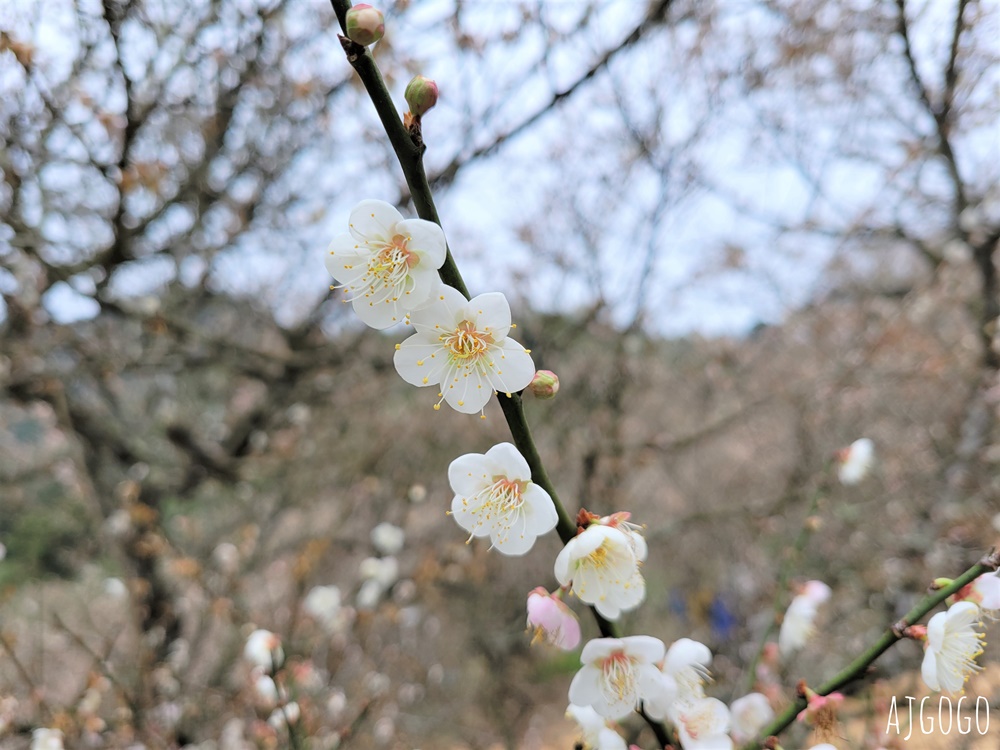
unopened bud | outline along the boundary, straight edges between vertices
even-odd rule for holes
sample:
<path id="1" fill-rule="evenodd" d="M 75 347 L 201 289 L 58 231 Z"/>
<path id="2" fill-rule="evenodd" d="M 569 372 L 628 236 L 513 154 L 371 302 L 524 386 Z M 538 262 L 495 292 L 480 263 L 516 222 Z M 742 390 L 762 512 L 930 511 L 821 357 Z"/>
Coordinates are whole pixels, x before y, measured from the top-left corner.
<path id="1" fill-rule="evenodd" d="M 367 4 L 359 3 L 347 11 L 345 24 L 347 36 L 353 41 L 364 46 L 372 44 L 380 40 L 384 33 L 384 17 L 381 11 Z"/>
<path id="2" fill-rule="evenodd" d="M 437 84 L 433 81 L 423 76 L 418 75 L 411 80 L 407 86 L 404 93 L 405 99 L 413 116 L 420 117 L 436 105 L 439 92 Z"/>
<path id="3" fill-rule="evenodd" d="M 556 395 L 559 389 L 559 379 L 557 375 L 551 371 L 547 370 L 538 370 L 528 387 L 536 398 L 543 399 L 551 399 Z"/>

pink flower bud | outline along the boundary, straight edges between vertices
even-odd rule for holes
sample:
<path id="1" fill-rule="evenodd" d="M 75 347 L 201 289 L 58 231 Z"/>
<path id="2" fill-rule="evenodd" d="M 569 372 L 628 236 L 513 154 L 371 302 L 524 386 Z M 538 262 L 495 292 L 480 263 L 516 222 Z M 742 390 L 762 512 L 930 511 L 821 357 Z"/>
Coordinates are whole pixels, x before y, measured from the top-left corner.
<path id="1" fill-rule="evenodd" d="M 541 586 L 529 593 L 527 601 L 528 625 L 534 632 L 533 643 L 543 639 L 556 646 L 565 650 L 572 650 L 579 644 L 581 637 L 579 622 L 570 608 L 557 597 L 549 593 Z"/>
<path id="2" fill-rule="evenodd" d="M 412 115 L 418 118 L 434 107 L 438 99 L 439 91 L 435 82 L 423 76 L 418 75 L 411 80 L 405 89 L 404 96 Z"/>
<path id="3" fill-rule="evenodd" d="M 353 41 L 364 46 L 372 44 L 380 40 L 384 33 L 384 17 L 381 11 L 367 4 L 359 3 L 347 11 L 345 24 L 347 36 Z"/>
<path id="4" fill-rule="evenodd" d="M 559 390 L 559 379 L 557 375 L 551 371 L 547 370 L 538 370 L 535 375 L 529 386 L 532 393 L 535 397 L 543 400 L 553 398 Z"/>

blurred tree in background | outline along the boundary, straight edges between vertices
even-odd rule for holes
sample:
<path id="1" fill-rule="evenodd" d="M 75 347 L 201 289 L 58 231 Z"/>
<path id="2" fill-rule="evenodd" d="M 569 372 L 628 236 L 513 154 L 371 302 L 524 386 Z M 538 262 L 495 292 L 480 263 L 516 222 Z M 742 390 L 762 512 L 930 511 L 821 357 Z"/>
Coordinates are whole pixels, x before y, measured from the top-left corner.
<path id="1" fill-rule="evenodd" d="M 60 725 L 69 737 L 169 748 L 216 739 L 228 749 L 279 742 L 238 655 L 252 623 L 281 633 L 299 668 L 288 685 L 303 707 L 303 730 L 330 746 L 351 736 L 351 746 L 543 747 L 564 708 L 567 664 L 529 654 L 521 634 L 526 580 L 548 585 L 547 550 L 501 567 L 445 519 L 448 460 L 504 436 L 495 406 L 485 426 L 434 412 L 392 374 L 388 341 L 360 335 L 329 286 L 321 254 L 358 199 L 375 196 L 405 207 L 409 196 L 370 104 L 343 57 L 331 8 L 318 0 L 0 1 L 0 540 L 3 544 L 0 691 L 17 699 L 0 707 L 0 724 L 16 744 L 32 726 Z M 720 684 L 734 685 L 769 617 L 778 573 L 832 451 L 865 433 L 880 445 L 881 474 L 858 493 L 834 488 L 821 506 L 823 526 L 795 568 L 835 587 L 837 635 L 804 669 L 827 670 L 906 607 L 932 576 L 950 573 L 995 539 L 1000 508 L 997 243 L 1000 238 L 1000 8 L 988 1 L 851 3 L 846 0 L 581 2 L 395 2 L 384 7 L 390 31 L 374 51 L 395 93 L 417 72 L 437 79 L 443 100 L 424 122 L 427 158 L 448 238 L 475 292 L 501 289 L 510 295 L 538 364 L 559 371 L 564 386 L 555 404 L 536 404 L 542 450 L 564 496 L 599 513 L 629 507 L 650 529 L 648 628 L 665 637 L 699 636 L 720 652 Z M 382 520 L 406 529 L 399 572 L 374 601 L 358 602 L 371 529 Z M 349 606 L 331 633 L 302 615 L 302 598 L 314 584 L 338 584 Z M 901 648 L 881 663 L 891 674 L 917 665 L 918 653 Z"/>

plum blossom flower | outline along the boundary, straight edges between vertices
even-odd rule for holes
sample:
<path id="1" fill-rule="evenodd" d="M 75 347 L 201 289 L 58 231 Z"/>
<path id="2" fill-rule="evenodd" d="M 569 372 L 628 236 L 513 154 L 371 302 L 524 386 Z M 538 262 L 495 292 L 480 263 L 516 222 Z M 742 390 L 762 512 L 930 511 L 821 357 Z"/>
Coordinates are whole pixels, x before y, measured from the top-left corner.
<path id="1" fill-rule="evenodd" d="M 373 545 L 380 554 L 385 555 L 396 555 L 402 550 L 405 540 L 405 533 L 403 529 L 389 522 L 382 522 L 375 526 L 370 533 L 370 537 Z"/>
<path id="2" fill-rule="evenodd" d="M 569 690 L 570 703 L 581 706 L 590 706 L 600 715 L 608 719 L 616 720 L 624 717 L 639 706 L 640 701 L 657 691 L 660 685 L 656 663 L 663 658 L 665 651 L 664 643 L 654 637 L 639 635 L 619 639 L 611 638 L 593 639 L 586 644 L 581 654 L 582 667 L 573 678 Z"/>
<path id="3" fill-rule="evenodd" d="M 838 692 L 833 692 L 826 695 L 821 695 L 802 684 L 802 689 L 807 702 L 807 707 L 798 713 L 797 720 L 814 727 L 822 736 L 827 736 L 833 733 L 837 723 L 840 707 L 845 701 L 844 695 Z"/>
<path id="4" fill-rule="evenodd" d="M 459 457 L 450 464 L 448 474 L 450 486 L 455 493 L 451 507 L 451 513 L 460 527 L 469 532 L 471 538 L 489 536 L 495 548 L 505 554 L 515 556 L 523 555 L 532 547 L 537 537 L 552 530 L 559 520 L 553 501 L 546 491 L 531 481 L 531 472 L 528 463 L 512 444 L 504 442 L 494 446 L 484 454 L 469 453 Z"/>
<path id="5" fill-rule="evenodd" d="M 333 628 L 337 622 L 341 609 L 342 599 L 340 589 L 334 585 L 327 586 L 317 586 L 311 589 L 303 601 L 303 611 L 328 630 Z"/>
<path id="6" fill-rule="evenodd" d="M 698 700 L 704 697 L 704 683 L 711 679 L 709 668 L 712 660 L 711 651 L 706 645 L 688 638 L 681 638 L 674 642 L 667 650 L 662 670 L 676 681 L 678 692 L 678 700 L 682 702 Z"/>
<path id="7" fill-rule="evenodd" d="M 527 626 L 534 631 L 533 643 L 543 639 L 555 646 L 567 650 L 575 649 L 581 638 L 580 625 L 575 614 L 558 596 L 548 593 L 543 587 L 538 587 L 529 593 L 527 600 Z"/>
<path id="8" fill-rule="evenodd" d="M 968 601 L 978 605 L 983 615 L 991 619 L 996 619 L 1000 610 L 1000 577 L 995 573 L 986 573 L 978 577 L 972 582 L 958 591 L 953 597 L 949 599 L 949 605 L 961 601 Z"/>
<path id="9" fill-rule="evenodd" d="M 678 697 L 678 685 L 674 678 L 661 670 L 656 671 L 656 687 L 645 694 L 643 700 L 643 709 L 653 719 L 661 721 L 669 717 Z"/>
<path id="10" fill-rule="evenodd" d="M 645 582 L 638 567 L 645 557 L 646 547 L 644 540 L 639 546 L 635 540 L 642 540 L 641 536 L 618 528 L 594 522 L 566 544 L 556 558 L 554 569 L 555 576 L 562 586 L 571 586 L 573 591 L 583 602 L 593 605 L 601 615 L 610 620 L 617 619 L 622 612 L 636 608 L 645 599 Z"/>
<path id="11" fill-rule="evenodd" d="M 874 465 L 874 443 L 869 438 L 862 438 L 855 441 L 849 446 L 839 451 L 837 455 L 838 463 L 838 478 L 842 484 L 849 486 L 858 484 L 869 474 Z"/>
<path id="12" fill-rule="evenodd" d="M 742 744 L 749 742 L 766 726 L 773 720 L 775 714 L 766 696 L 756 691 L 733 701 L 730 710 L 732 725 L 732 736 L 737 743 Z"/>
<path id="13" fill-rule="evenodd" d="M 349 232 L 338 236 L 331 242 L 325 262 L 328 271 L 346 292 L 359 318 L 367 325 L 376 329 L 384 329 L 404 319 L 410 311 L 430 301 L 441 285 L 437 270 L 442 266 L 446 256 L 446 244 L 443 232 L 437 224 L 420 219 L 406 219 L 390 204 L 376 200 L 364 200 L 351 211 L 349 222 Z"/>
<path id="14" fill-rule="evenodd" d="M 981 668 L 974 661 L 983 652 L 984 634 L 978 630 L 981 626 L 981 612 L 976 604 L 967 601 L 955 604 L 946 611 L 935 614 L 927 624 L 926 649 L 922 666 L 922 674 L 924 681 L 931 690 L 956 693 L 961 691 L 968 676 Z"/>
<path id="15" fill-rule="evenodd" d="M 244 658 L 252 664 L 267 670 L 278 669 L 284 660 L 284 654 L 279 636 L 272 632 L 263 629 L 259 629 L 250 634 L 244 649 Z"/>
<path id="16" fill-rule="evenodd" d="M 63 734 L 61 730 L 52 728 L 38 728 L 32 731 L 32 741 L 30 746 L 30 750 L 63 750 Z"/>
<path id="17" fill-rule="evenodd" d="M 567 709 L 566 716 L 577 722 L 582 734 L 582 742 L 585 750 L 626 750 L 625 740 L 615 731 L 608 726 L 605 718 L 601 716 L 590 706 L 581 706 L 570 704 Z"/>
<path id="18" fill-rule="evenodd" d="M 297 723 L 301 715 L 301 711 L 297 702 L 291 701 L 284 705 L 274 709 L 268 719 L 268 724 L 276 730 L 280 730 L 284 728 L 288 725 L 293 725 Z"/>
<path id="19" fill-rule="evenodd" d="M 273 708 L 277 704 L 279 697 L 279 691 L 272 677 L 266 674 L 262 671 L 258 671 L 254 680 L 253 685 L 254 694 L 257 701 L 264 707 Z"/>
<path id="20" fill-rule="evenodd" d="M 396 347 L 394 362 L 397 371 L 406 382 L 420 387 L 436 385 L 440 387 L 438 409 L 442 400 L 461 413 L 481 412 L 495 391 L 510 395 L 527 387 L 534 375 L 534 365 L 528 351 L 507 335 L 512 327 L 509 304 L 502 293 L 486 293 L 469 300 L 451 286 L 442 286 L 436 300 L 409 315 L 416 332 Z"/>
<path id="21" fill-rule="evenodd" d="M 794 597 L 783 619 L 778 640 L 781 655 L 786 658 L 803 647 L 815 632 L 814 622 L 818 612 L 818 607 L 830 598 L 831 589 L 821 581 L 809 581 L 803 587 L 801 593 Z"/>
<path id="22" fill-rule="evenodd" d="M 682 703 L 678 708 L 675 717 L 679 736 L 683 750 L 731 750 L 733 746 L 732 740 L 728 735 L 730 720 L 729 710 L 723 702 L 714 698 L 701 698 L 697 700 Z"/>

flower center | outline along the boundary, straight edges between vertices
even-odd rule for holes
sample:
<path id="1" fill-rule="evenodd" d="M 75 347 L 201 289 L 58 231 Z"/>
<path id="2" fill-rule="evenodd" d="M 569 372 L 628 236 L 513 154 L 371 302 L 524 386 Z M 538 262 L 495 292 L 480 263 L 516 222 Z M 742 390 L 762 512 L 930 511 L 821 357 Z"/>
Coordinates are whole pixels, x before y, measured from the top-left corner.
<path id="1" fill-rule="evenodd" d="M 603 544 L 588 554 L 587 559 L 592 566 L 598 569 L 605 567 L 608 563 L 608 552 L 605 541 L 601 543 Z"/>
<path id="2" fill-rule="evenodd" d="M 503 475 L 494 477 L 491 483 L 474 495 L 462 501 L 468 512 L 476 517 L 475 527 L 479 528 L 487 525 L 492 528 L 495 542 L 504 542 L 519 519 L 523 522 L 525 517 L 519 511 L 524 503 L 523 494 L 527 483 L 509 479 Z"/>
<path id="3" fill-rule="evenodd" d="M 604 660 L 601 665 L 603 679 L 602 684 L 602 692 L 609 702 L 635 701 L 637 676 L 634 663 L 624 652 L 616 652 Z"/>
<path id="4" fill-rule="evenodd" d="M 696 740 L 702 735 L 706 735 L 710 733 L 713 727 L 713 716 L 708 712 L 704 711 L 696 712 L 690 714 L 686 714 L 681 717 L 681 720 L 687 733 L 691 739 Z"/>
<path id="5" fill-rule="evenodd" d="M 523 499 L 521 495 L 522 489 L 521 483 L 504 477 L 498 477 L 490 489 L 490 502 L 501 513 L 507 513 L 518 509 L 523 503 Z"/>
<path id="6" fill-rule="evenodd" d="M 408 238 L 397 233 L 392 239 L 370 258 L 368 265 L 369 272 L 374 279 L 380 282 L 383 286 L 392 288 L 404 281 L 413 267 L 419 262 L 419 257 L 407 248 Z"/>
<path id="7" fill-rule="evenodd" d="M 448 350 L 451 360 L 468 361 L 473 361 L 484 355 L 495 341 L 492 334 L 478 331 L 471 321 L 462 321 L 455 330 L 445 335 L 441 339 L 444 347 Z"/>

